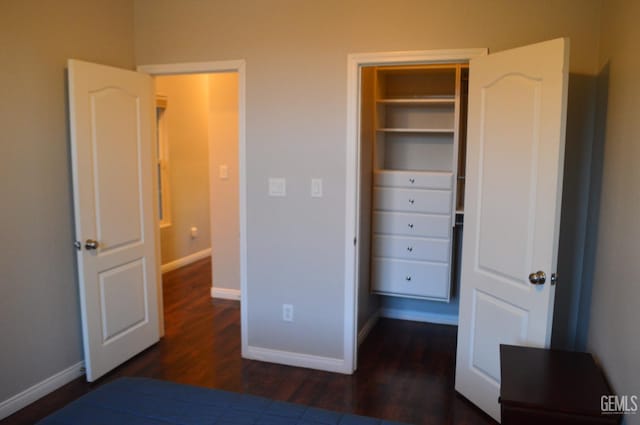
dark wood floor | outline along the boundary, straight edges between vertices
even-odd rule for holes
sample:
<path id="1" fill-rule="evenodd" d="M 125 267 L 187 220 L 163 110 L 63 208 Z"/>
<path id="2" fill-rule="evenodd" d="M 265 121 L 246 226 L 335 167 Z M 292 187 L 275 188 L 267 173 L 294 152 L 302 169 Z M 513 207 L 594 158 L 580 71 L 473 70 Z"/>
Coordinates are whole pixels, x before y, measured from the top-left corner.
<path id="1" fill-rule="evenodd" d="M 358 372 L 350 376 L 240 359 L 240 311 L 238 302 L 210 299 L 211 265 L 208 259 L 163 275 L 166 335 L 162 340 L 95 383 L 90 384 L 79 378 L 2 421 L 0 425 L 31 424 L 95 388 L 120 376 L 140 376 L 252 394 L 334 410 L 417 424 L 495 424 L 493 420 L 481 412 L 454 391 L 456 327 L 385 319 L 380 320 L 360 349 Z"/>

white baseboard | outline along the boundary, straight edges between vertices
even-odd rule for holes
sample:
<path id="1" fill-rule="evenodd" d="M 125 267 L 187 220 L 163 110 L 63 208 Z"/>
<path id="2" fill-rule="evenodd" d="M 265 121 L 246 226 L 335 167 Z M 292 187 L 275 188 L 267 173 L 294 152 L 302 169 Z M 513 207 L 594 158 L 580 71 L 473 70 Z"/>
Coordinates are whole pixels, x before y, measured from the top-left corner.
<path id="1" fill-rule="evenodd" d="M 179 268 L 190 264 L 197 261 L 205 258 L 211 256 L 211 248 L 208 248 L 170 262 L 165 264 L 161 265 L 161 273 L 165 273 Z"/>
<path id="2" fill-rule="evenodd" d="M 0 403 L 0 419 L 5 418 L 48 394 L 84 374 L 84 360 L 74 365 L 49 377 L 25 390 Z"/>
<path id="3" fill-rule="evenodd" d="M 364 341 L 380 318 L 380 308 L 371 315 L 362 328 L 358 333 L 358 342 L 357 340 L 358 347 Z"/>
<path id="4" fill-rule="evenodd" d="M 318 356 L 306 354 L 276 350 L 252 346 L 248 346 L 246 354 L 246 359 L 256 360 L 285 365 L 346 374 L 352 374 L 352 370 L 347 370 L 343 359 Z"/>
<path id="5" fill-rule="evenodd" d="M 240 300 L 241 296 L 240 290 L 223 288 L 213 287 L 211 289 L 211 297 L 214 298 L 234 300 Z"/>
<path id="6" fill-rule="evenodd" d="M 409 310 L 389 308 L 380 308 L 380 317 L 430 323 L 450 325 L 458 325 L 458 315 L 438 314 L 439 313 L 422 312 L 413 310 Z"/>

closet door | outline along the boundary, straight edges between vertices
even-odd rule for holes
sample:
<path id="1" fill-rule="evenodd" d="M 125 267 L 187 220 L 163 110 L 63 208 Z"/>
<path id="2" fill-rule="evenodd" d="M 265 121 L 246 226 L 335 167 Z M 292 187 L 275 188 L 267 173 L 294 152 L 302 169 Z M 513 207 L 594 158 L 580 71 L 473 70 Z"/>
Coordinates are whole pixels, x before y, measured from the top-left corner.
<path id="1" fill-rule="evenodd" d="M 500 385 L 499 344 L 507 344 L 548 347 L 550 341 L 555 288 L 553 278 L 556 268 L 561 199 L 568 73 L 569 44 L 567 39 L 558 39 L 474 59 L 470 62 L 467 171 L 461 286 L 461 295 L 456 374 L 456 389 L 499 422 L 500 416 L 498 400 Z"/>

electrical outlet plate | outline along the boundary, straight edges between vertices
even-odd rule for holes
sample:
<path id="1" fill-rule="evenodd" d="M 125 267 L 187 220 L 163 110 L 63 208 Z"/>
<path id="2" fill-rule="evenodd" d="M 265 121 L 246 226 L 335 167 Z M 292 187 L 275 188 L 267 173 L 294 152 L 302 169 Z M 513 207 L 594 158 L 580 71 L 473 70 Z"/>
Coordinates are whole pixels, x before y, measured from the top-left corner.
<path id="1" fill-rule="evenodd" d="M 283 304 L 282 307 L 282 320 L 286 322 L 293 322 L 293 305 L 289 304 Z"/>
<path id="2" fill-rule="evenodd" d="M 225 164 L 223 164 L 219 166 L 219 178 L 224 180 L 228 179 L 228 166 Z"/>

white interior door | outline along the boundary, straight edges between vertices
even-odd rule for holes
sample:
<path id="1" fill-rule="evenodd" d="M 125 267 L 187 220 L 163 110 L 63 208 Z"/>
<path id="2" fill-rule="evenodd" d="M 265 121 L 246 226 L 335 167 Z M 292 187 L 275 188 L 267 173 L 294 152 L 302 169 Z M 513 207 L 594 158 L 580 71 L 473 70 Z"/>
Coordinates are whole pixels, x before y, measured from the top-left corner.
<path id="1" fill-rule="evenodd" d="M 467 175 L 461 285 L 461 294 L 455 388 L 462 394 L 498 421 L 500 417 L 498 400 L 500 384 L 499 344 L 507 344 L 548 347 L 550 341 L 555 288 L 551 283 L 551 276 L 556 270 L 557 251 L 562 187 L 568 72 L 569 43 L 567 39 L 558 39 L 470 60 Z M 543 285 L 530 283 L 530 273 L 539 271 L 546 273 L 546 281 Z"/>
<path id="2" fill-rule="evenodd" d="M 156 260 L 153 173 L 154 150 L 153 137 L 153 80 L 149 75 L 73 60 L 68 60 L 71 139 L 77 252 L 85 362 L 88 381 L 93 381 L 159 340 L 157 292 L 158 274 Z"/>

